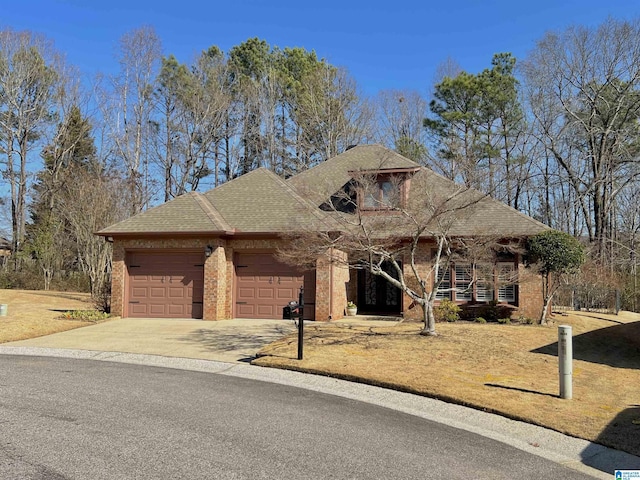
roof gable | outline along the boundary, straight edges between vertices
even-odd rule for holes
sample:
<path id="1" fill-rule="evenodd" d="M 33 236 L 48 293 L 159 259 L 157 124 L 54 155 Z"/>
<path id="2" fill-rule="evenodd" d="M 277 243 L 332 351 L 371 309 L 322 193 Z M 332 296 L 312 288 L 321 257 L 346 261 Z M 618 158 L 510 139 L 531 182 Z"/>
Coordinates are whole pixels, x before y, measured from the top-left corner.
<path id="1" fill-rule="evenodd" d="M 360 145 L 349 149 L 343 153 L 325 161 L 314 167 L 288 179 L 287 182 L 295 188 L 317 206 L 321 205 L 325 202 L 334 194 L 343 188 L 352 178 L 353 171 L 382 171 L 386 170 L 420 168 L 420 165 L 381 145 Z"/>

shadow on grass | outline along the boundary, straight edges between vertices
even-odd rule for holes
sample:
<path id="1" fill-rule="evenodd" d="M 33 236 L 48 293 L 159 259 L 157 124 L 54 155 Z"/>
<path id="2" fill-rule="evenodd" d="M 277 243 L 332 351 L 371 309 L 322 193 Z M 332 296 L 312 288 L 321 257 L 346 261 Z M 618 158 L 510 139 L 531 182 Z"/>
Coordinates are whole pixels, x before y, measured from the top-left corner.
<path id="1" fill-rule="evenodd" d="M 367 346 L 374 338 L 382 338 L 417 337 L 419 330 L 417 327 L 415 331 L 389 331 L 387 327 L 355 325 L 337 325 L 325 325 L 318 327 L 314 326 L 305 331 L 305 337 L 308 341 L 327 346 L 338 346 L 352 345 Z"/>
<path id="2" fill-rule="evenodd" d="M 70 292 L 41 291 L 40 291 L 35 290 L 33 291 L 29 291 L 29 295 L 48 297 L 62 298 L 64 299 L 73 300 L 86 303 L 91 303 L 91 298 L 87 292 L 87 294 Z"/>
<path id="3" fill-rule="evenodd" d="M 497 384 L 488 383 L 483 384 L 486 386 L 503 389 L 539 395 L 546 396 L 554 398 L 559 398 L 559 395 L 552 394 L 543 392 L 514 387 Z"/>
<path id="4" fill-rule="evenodd" d="M 583 463 L 607 473 L 613 474 L 614 470 L 640 470 L 640 422 L 640 405 L 631 405 L 616 416 L 598 436 L 596 440 L 597 444 L 591 444 L 580 453 Z M 607 452 L 603 455 L 605 451 L 601 445 L 620 450 L 621 452 Z M 630 453 L 636 457 L 628 455 L 622 452 Z M 610 393 L 615 395 L 615 391 Z"/>
<path id="5" fill-rule="evenodd" d="M 640 369 L 640 321 L 631 323 L 621 324 L 590 331 L 573 337 L 573 359 L 607 365 L 618 368 Z M 533 350 L 530 352 L 558 356 L 558 342 L 553 343 Z"/>

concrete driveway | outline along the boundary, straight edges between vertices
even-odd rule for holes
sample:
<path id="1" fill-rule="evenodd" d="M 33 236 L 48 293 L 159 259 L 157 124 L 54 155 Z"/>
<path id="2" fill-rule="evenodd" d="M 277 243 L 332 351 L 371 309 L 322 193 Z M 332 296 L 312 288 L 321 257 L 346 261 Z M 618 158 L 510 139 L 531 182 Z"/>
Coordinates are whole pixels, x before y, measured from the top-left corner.
<path id="1" fill-rule="evenodd" d="M 144 354 L 212 360 L 227 362 L 241 362 L 251 360 L 263 346 L 296 330 L 292 321 L 270 320 L 238 319 L 212 322 L 197 320 L 154 319 L 132 319 L 128 318 L 115 320 L 37 338 L 7 343 L 2 346 L 14 346 L 87 350 Z"/>

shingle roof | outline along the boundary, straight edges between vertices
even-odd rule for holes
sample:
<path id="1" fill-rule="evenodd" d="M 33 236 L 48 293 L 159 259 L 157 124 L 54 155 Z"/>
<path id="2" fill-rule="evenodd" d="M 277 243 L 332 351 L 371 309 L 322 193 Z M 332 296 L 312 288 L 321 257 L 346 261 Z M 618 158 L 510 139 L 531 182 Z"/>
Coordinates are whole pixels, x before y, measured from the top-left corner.
<path id="1" fill-rule="evenodd" d="M 329 228 L 330 217 L 303 198 L 298 192 L 279 177 L 265 168 L 260 168 L 224 184 L 203 194 L 190 192 L 100 231 L 100 235 L 134 234 L 141 233 L 149 234 L 186 233 L 230 233 L 234 231 L 240 233 L 264 233 L 287 232 L 297 228 Z"/>
<path id="2" fill-rule="evenodd" d="M 98 234 L 105 235 L 132 233 L 173 233 L 218 232 L 228 231 L 232 229 L 215 209 L 203 198 L 202 194 L 195 192 L 189 192 L 165 203 L 101 230 Z"/>
<path id="3" fill-rule="evenodd" d="M 329 217 L 304 198 L 293 188 L 272 172 L 264 168 L 260 168 L 207 192 L 205 197 L 237 231 L 254 233 L 287 232 L 301 228 L 328 227 Z"/>
<path id="4" fill-rule="evenodd" d="M 473 189 L 468 189 L 428 169 L 424 168 L 414 176 L 411 186 L 409 201 L 424 201 L 425 191 L 429 192 L 430 198 L 436 196 L 440 198 L 453 197 L 452 204 L 468 207 L 461 210 L 449 233 L 455 236 L 466 236 L 483 234 L 507 237 L 511 236 L 516 237 L 534 235 L 550 228 L 542 223 L 491 197 Z"/>
<path id="5" fill-rule="evenodd" d="M 355 147 L 285 181 L 267 169 L 260 168 L 224 184 L 203 194 L 191 192 L 97 232 L 101 235 L 133 234 L 210 233 L 281 233 L 304 229 L 316 229 L 327 231 L 340 229 L 339 215 L 318 208 L 353 179 L 353 172 L 369 170 L 400 170 L 413 172 L 409 201 L 424 202 L 423 195 L 445 198 L 456 192 L 455 202 L 468 202 L 472 206 L 459 216 L 449 233 L 453 235 L 475 235 L 483 232 L 504 236 L 525 236 L 538 233 L 548 227 L 504 204 L 473 190 L 464 189 L 455 183 L 380 145 L 364 145 Z M 398 235 L 404 226 L 399 224 L 393 227 Z"/>
<path id="6" fill-rule="evenodd" d="M 418 168 L 420 165 L 380 145 L 362 145 L 356 146 L 310 169 L 288 179 L 287 182 L 294 187 L 317 206 L 319 206 L 351 180 L 352 175 L 348 172 L 362 170 L 374 170 Z"/>

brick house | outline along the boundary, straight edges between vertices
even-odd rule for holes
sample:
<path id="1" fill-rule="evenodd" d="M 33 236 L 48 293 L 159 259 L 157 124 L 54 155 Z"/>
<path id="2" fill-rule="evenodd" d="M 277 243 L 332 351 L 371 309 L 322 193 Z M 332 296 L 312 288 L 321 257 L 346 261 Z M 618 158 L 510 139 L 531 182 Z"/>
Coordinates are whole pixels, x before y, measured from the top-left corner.
<path id="1" fill-rule="evenodd" d="M 409 298 L 383 279 L 320 257 L 314 268 L 304 271 L 279 261 L 275 254 L 278 248 L 286 248 L 287 235 L 298 229 L 330 230 L 335 228 L 334 213 L 325 207 L 333 195 L 354 183 L 361 172 L 370 172 L 380 179 L 380 199 L 395 187 L 408 199 L 418 193 L 410 188 L 421 178 L 427 178 L 434 189 L 446 191 L 457 187 L 454 183 L 380 145 L 361 145 L 286 180 L 261 167 L 205 193 L 191 192 L 104 229 L 98 233 L 113 242 L 112 313 L 123 317 L 196 318 L 215 320 L 234 318 L 282 318 L 282 306 L 297 297 L 300 286 L 304 286 L 305 318 L 326 321 L 341 319 L 348 299 L 356 302 L 360 313 L 402 315 L 408 318 L 420 318 L 419 309 L 413 308 Z M 463 304 L 480 304 L 491 300 L 511 305 L 515 314 L 537 317 L 543 304 L 538 282 L 534 279 L 506 285 L 463 287 L 469 280 L 469 265 L 456 264 L 444 274 L 443 284 L 450 288 L 438 295 Z M 467 235 L 479 226 L 509 239 L 522 239 L 540 232 L 548 227 L 489 197 L 482 197 L 470 218 L 458 225 L 454 235 Z M 519 254 L 503 254 L 495 259 L 495 274 L 506 271 L 525 272 Z M 429 265 L 433 246 L 428 237 L 420 245 L 419 263 Z M 371 215 L 381 214 L 368 203 L 371 199 L 363 195 L 357 204 Z"/>

